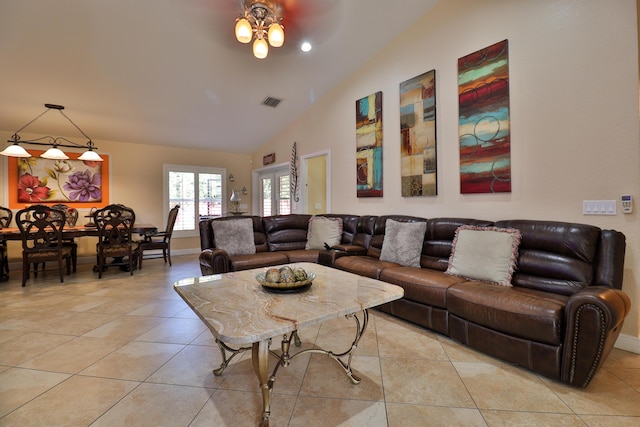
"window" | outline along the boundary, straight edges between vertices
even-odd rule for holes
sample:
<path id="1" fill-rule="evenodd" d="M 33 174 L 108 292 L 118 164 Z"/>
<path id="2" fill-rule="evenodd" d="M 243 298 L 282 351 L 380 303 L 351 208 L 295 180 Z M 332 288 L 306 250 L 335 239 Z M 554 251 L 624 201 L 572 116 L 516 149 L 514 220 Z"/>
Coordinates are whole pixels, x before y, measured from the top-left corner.
<path id="1" fill-rule="evenodd" d="M 222 216 L 222 212 L 226 210 L 226 203 L 222 196 L 225 190 L 224 185 L 227 171 L 223 168 L 212 168 L 174 165 L 164 165 L 165 199 L 169 203 L 165 203 L 166 215 L 169 209 L 177 204 L 181 205 L 174 229 L 177 236 L 191 236 L 198 235 L 198 223 L 202 219 Z"/>
<path id="2" fill-rule="evenodd" d="M 260 216 L 266 216 L 285 214 L 290 214 L 291 210 L 290 177 L 288 168 L 279 168 L 274 171 L 264 172 L 259 175 L 260 195 Z"/>

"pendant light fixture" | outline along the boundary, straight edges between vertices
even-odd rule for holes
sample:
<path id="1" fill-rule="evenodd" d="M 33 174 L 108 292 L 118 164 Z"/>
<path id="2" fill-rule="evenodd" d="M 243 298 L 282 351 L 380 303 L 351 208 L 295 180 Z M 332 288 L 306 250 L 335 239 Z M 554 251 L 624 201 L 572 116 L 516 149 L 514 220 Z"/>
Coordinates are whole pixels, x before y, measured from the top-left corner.
<path id="1" fill-rule="evenodd" d="M 50 147 L 39 157 L 54 160 L 65 160 L 70 158 L 58 147 L 71 148 L 82 148 L 87 149 L 77 159 L 84 161 L 104 161 L 94 150 L 97 150 L 92 141 L 63 111 L 65 107 L 61 105 L 44 103 L 46 110 L 15 132 L 9 141 L 12 145 L 7 146 L 0 154 L 11 157 L 32 157 L 31 155 L 21 144 L 44 146 Z M 33 140 L 22 141 L 19 135 L 20 132 L 51 110 L 56 110 L 78 130 L 88 140 L 85 144 L 81 144 L 74 142 L 62 137 L 57 137 L 47 136 Z"/>

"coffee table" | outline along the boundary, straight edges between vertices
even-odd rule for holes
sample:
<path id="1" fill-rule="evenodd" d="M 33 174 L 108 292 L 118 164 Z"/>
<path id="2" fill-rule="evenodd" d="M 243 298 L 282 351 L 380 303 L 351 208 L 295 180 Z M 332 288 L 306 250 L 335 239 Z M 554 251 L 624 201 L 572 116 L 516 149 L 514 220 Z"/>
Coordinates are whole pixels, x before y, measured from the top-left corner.
<path id="1" fill-rule="evenodd" d="M 255 279 L 256 274 L 264 272 L 264 268 L 185 279 L 174 283 L 174 289 L 209 328 L 214 335 L 222 353 L 223 361 L 220 367 L 214 371 L 214 375 L 221 375 L 228 364 L 235 356 L 251 348 L 253 366 L 259 381 L 263 404 L 261 426 L 269 426 L 271 394 L 277 371 L 281 366 L 286 368 L 294 357 L 306 353 L 320 353 L 329 356 L 339 364 L 355 385 L 361 381 L 351 370 L 352 356 L 367 326 L 369 308 L 401 298 L 404 293 L 401 287 L 317 264 L 309 263 L 295 263 L 288 266 L 302 268 L 317 275 L 313 284 L 300 292 L 278 293 L 266 290 Z M 355 338 L 349 350 L 339 353 L 317 348 L 301 350 L 290 355 L 291 340 L 300 345 L 297 333 L 299 328 L 320 323 L 341 316 L 346 316 L 354 319 L 356 324 Z M 282 336 L 280 352 L 270 350 L 271 338 Z M 272 374 L 268 374 L 268 358 L 270 354 L 278 359 Z"/>

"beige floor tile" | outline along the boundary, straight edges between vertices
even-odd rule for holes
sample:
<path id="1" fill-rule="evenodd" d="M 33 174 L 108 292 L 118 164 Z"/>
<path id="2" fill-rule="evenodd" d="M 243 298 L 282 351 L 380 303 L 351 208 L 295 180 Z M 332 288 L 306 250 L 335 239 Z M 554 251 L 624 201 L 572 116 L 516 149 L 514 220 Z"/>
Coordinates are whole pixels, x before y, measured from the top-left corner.
<path id="1" fill-rule="evenodd" d="M 146 317 L 136 316 L 123 316 L 112 321 L 84 334 L 84 336 L 117 340 L 132 340 L 157 326 L 166 320 L 165 318 Z"/>
<path id="2" fill-rule="evenodd" d="M 12 338 L 0 343 L 0 364 L 10 366 L 17 366 L 20 364 L 73 339 L 73 336 L 36 333 L 28 333 Z"/>
<path id="3" fill-rule="evenodd" d="M 602 369 L 596 374 L 587 388 L 578 388 L 548 380 L 546 381 L 549 388 L 558 396 L 577 414 L 592 415 L 627 415 L 640 417 L 640 393 L 636 390 L 606 370 Z"/>
<path id="4" fill-rule="evenodd" d="M 112 298 L 100 297 L 95 297 L 80 295 L 71 295 L 69 298 L 51 307 L 52 310 L 70 311 L 83 312 L 97 307 L 101 305 L 112 301 Z"/>
<path id="5" fill-rule="evenodd" d="M 21 364 L 20 367 L 26 368 L 65 373 L 78 373 L 89 366 L 126 344 L 126 341 L 118 341 L 86 337 L 78 337 L 66 342 L 53 349 L 43 353 Z"/>
<path id="6" fill-rule="evenodd" d="M 184 348 L 170 360 L 148 378 L 147 382 L 181 385 L 186 385 L 200 387 L 207 387 L 211 388 L 219 386 L 224 380 L 226 376 L 214 376 L 213 370 L 219 368 L 222 361 L 221 354 L 217 347 L 190 345 Z M 236 360 L 234 359 L 230 363 L 225 370 L 225 375 L 231 371 Z"/>
<path id="7" fill-rule="evenodd" d="M 297 400 L 294 410 L 292 420 L 289 424 L 290 427 L 339 426 L 348 426 L 359 427 L 363 426 L 372 427 L 380 427 L 387 426 L 387 416 L 384 403 L 382 402 L 344 399 L 335 399 L 300 396 Z"/>
<path id="8" fill-rule="evenodd" d="M 216 343 L 215 338 L 211 331 L 207 328 L 205 331 L 200 334 L 197 338 L 193 340 L 190 344 L 197 345 L 213 346 L 217 348 L 218 344 Z"/>
<path id="9" fill-rule="evenodd" d="M 56 334 L 74 335 L 78 336 L 104 325 L 116 319 L 119 315 L 85 312 L 73 312 L 69 311 L 62 314 L 55 319 L 48 322 L 43 322 L 39 327 L 39 331 Z"/>
<path id="10" fill-rule="evenodd" d="M 450 361 L 453 362 L 470 362 L 494 364 L 503 364 L 504 362 L 490 356 L 468 347 L 466 347 L 455 341 L 447 337 L 439 336 L 437 338 Z"/>
<path id="11" fill-rule="evenodd" d="M 181 350 L 184 346 L 175 344 L 136 342 L 132 342 L 125 345 L 79 373 L 83 375 L 139 381 L 144 380 Z"/>
<path id="12" fill-rule="evenodd" d="M 605 361 L 603 365 L 605 367 L 609 367 L 613 366 L 621 368 L 631 368 L 640 369 L 640 354 L 633 353 L 615 348 L 611 352 L 608 357 Z"/>
<path id="13" fill-rule="evenodd" d="M 171 317 L 189 307 L 181 300 L 155 300 L 135 310 L 127 313 L 132 316 L 142 316 L 165 317 Z"/>
<path id="14" fill-rule="evenodd" d="M 135 382 L 100 378 L 94 378 L 75 376 L 53 388 L 9 415 L 0 421 L 3 426 L 87 426 L 138 385 Z M 70 398 L 70 396 L 78 396 L 78 398 Z"/>
<path id="15" fill-rule="evenodd" d="M 206 403 L 189 427 L 234 426 L 257 426 L 262 417 L 262 395 L 258 392 L 253 392 L 229 390 L 217 390 Z M 296 396 L 284 395 L 273 393 L 271 400 L 270 426 L 288 426 L 292 411 L 296 400 Z"/>
<path id="16" fill-rule="evenodd" d="M 624 382 L 632 387 L 637 391 L 640 391 L 640 369 L 634 368 L 635 369 L 625 368 L 619 368 L 612 367 L 608 368 L 605 368 L 605 370 L 611 373 L 620 379 Z"/>
<path id="17" fill-rule="evenodd" d="M 2 329 L 0 329 L 0 344 L 6 341 L 24 334 L 25 332 L 20 330 Z"/>
<path id="18" fill-rule="evenodd" d="M 112 301 L 107 302 L 87 310 L 88 312 L 112 314 L 117 314 L 124 315 L 136 310 L 148 304 L 148 300 L 144 299 L 122 298 L 108 298 Z"/>
<path id="19" fill-rule="evenodd" d="M 231 369 L 227 368 L 222 375 L 223 381 L 220 387 L 224 389 L 243 391 L 254 391 L 259 390 L 259 385 L 258 378 L 253 367 L 251 349 L 243 354 L 240 360 Z M 292 359 L 288 367 L 280 367 L 277 373 L 273 390 L 280 394 L 298 394 L 311 356 L 307 354 L 302 354 Z M 276 358 L 271 356 L 269 360 L 269 374 L 271 375 L 277 362 Z M 304 344 L 301 348 L 311 348 Z"/>
<path id="20" fill-rule="evenodd" d="M 97 420 L 91 427 L 133 426 L 140 427 L 156 427 L 165 426 L 169 427 L 188 426 L 209 399 L 213 390 L 201 388 L 159 384 L 144 383 L 139 386 Z"/>
<path id="21" fill-rule="evenodd" d="M 348 351 L 351 347 L 356 337 L 357 325 L 353 318 L 347 318 L 342 317 L 322 323 L 316 340 L 316 345 L 321 348 L 339 354 Z M 370 324 L 365 331 L 357 345 L 356 355 L 378 357 L 378 344 L 374 326 Z M 361 315 L 359 315 L 359 319 L 361 327 L 363 319 Z"/>
<path id="22" fill-rule="evenodd" d="M 387 403 L 386 407 L 389 427 L 409 427 L 414 426 L 419 427 L 427 425 L 431 427 L 485 427 L 487 426 L 481 414 L 477 409 L 450 407 L 398 404 Z"/>
<path id="23" fill-rule="evenodd" d="M 412 325 L 407 327 L 405 324 L 398 323 L 385 318 L 379 318 L 376 324 L 376 329 L 379 349 L 381 357 L 400 357 L 419 358 L 445 361 L 449 360 L 439 341 L 434 333 Z"/>
<path id="24" fill-rule="evenodd" d="M 494 427 L 531 426 L 577 427 L 584 427 L 584 423 L 579 416 L 572 414 L 542 413 L 532 412 L 498 411 L 486 410 L 482 410 L 481 412 L 489 426 Z"/>
<path id="25" fill-rule="evenodd" d="M 38 396 L 63 381 L 70 377 L 69 375 L 16 368 L 10 368 L 0 373 L 0 417 L 2 417 Z M 0 418 L 0 425 L 6 425 L 4 420 Z"/>
<path id="26" fill-rule="evenodd" d="M 201 333 L 207 329 L 203 322 L 198 319 L 189 319 L 169 318 L 159 325 L 136 338 L 135 341 L 144 341 L 183 344 L 188 344 L 198 337 Z"/>
<path id="27" fill-rule="evenodd" d="M 383 400 L 382 380 L 379 359 L 374 357 L 354 356 L 351 365 L 353 371 L 362 381 L 358 384 L 353 384 L 342 368 L 330 357 L 320 354 L 314 354 L 310 360 L 300 392 L 300 396 L 326 397 L 340 399 L 351 399 L 375 401 Z"/>
<path id="28" fill-rule="evenodd" d="M 636 427 L 640 425 L 640 417 L 609 416 L 583 415 L 579 417 L 590 427 Z"/>
<path id="29" fill-rule="evenodd" d="M 491 364 L 482 363 L 454 362 L 454 366 L 479 409 L 565 413 L 572 412 L 561 399 L 554 395 L 540 378 L 529 371 L 505 364 L 499 366 Z"/>
<path id="30" fill-rule="evenodd" d="M 380 358 L 381 363 L 385 398 L 386 402 L 444 406 L 452 406 L 464 408 L 475 408 L 473 400 L 450 362 L 404 358 Z"/>

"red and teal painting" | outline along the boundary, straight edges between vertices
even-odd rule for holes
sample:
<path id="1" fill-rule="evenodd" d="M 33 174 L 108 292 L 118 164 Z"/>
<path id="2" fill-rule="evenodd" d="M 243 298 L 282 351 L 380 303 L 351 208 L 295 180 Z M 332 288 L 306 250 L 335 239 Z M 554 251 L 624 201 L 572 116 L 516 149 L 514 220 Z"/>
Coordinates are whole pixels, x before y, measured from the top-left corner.
<path id="1" fill-rule="evenodd" d="M 509 81 L 508 58 L 508 39 L 458 59 L 459 114 L 460 182 L 461 194 L 478 193 L 498 193 L 511 192 L 510 124 L 509 115 Z"/>
<path id="2" fill-rule="evenodd" d="M 357 197 L 383 197 L 382 151 L 383 147 L 382 134 L 382 92 L 377 92 L 356 101 L 356 179 Z"/>

